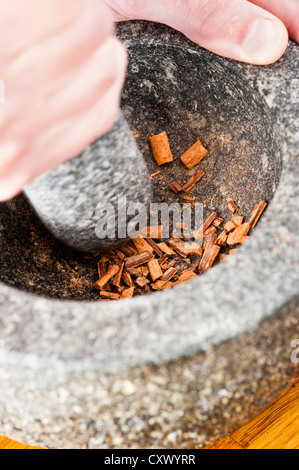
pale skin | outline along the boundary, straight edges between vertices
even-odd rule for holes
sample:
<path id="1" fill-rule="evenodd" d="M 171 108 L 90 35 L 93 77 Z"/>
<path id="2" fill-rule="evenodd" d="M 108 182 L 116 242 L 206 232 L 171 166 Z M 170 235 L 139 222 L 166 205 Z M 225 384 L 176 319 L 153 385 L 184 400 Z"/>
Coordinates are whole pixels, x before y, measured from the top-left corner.
<path id="1" fill-rule="evenodd" d="M 285 53 L 289 37 L 299 44 L 299 0 L 124 0 L 25 0 L 11 0 L 0 4 L 0 80 L 5 89 L 5 103 L 0 105 L 0 201 L 8 200 L 18 194 L 27 183 L 50 168 L 79 154 L 92 142 L 110 129 L 116 120 L 121 92 L 126 71 L 127 55 L 123 46 L 113 35 L 114 22 L 139 19 L 161 22 L 180 31 L 197 44 L 222 56 L 248 63 L 263 65 L 274 63 Z"/>

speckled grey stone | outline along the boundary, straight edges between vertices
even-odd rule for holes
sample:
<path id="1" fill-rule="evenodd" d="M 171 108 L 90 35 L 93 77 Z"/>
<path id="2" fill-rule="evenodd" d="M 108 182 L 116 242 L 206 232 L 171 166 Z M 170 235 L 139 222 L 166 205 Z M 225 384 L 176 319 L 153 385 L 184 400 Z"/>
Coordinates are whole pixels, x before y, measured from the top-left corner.
<path id="1" fill-rule="evenodd" d="M 276 191 L 267 211 L 248 241 L 232 256 L 203 275 L 173 289 L 119 302 L 99 303 L 64 301 L 43 298 L 0 284 L 0 339 L 3 345 L 0 387 L 0 401 L 5 417 L 3 421 L 12 436 L 20 438 L 16 425 L 36 442 L 53 447 L 145 447 L 199 446 L 220 436 L 241 424 L 270 400 L 298 373 L 298 365 L 290 363 L 291 341 L 298 337 L 299 269 L 299 115 L 298 46 L 290 42 L 285 56 L 274 65 L 266 67 L 249 66 L 220 58 L 196 46 L 168 28 L 141 22 L 120 25 L 119 34 L 133 51 L 134 43 L 162 47 L 167 55 L 167 47 L 187 48 L 194 56 L 194 62 L 200 57 L 235 76 L 236 83 L 244 83 L 260 96 L 260 102 L 269 115 L 269 133 L 276 136 L 281 155 L 282 171 Z"/>
<path id="2" fill-rule="evenodd" d="M 40 219 L 51 233 L 58 239 L 67 245 L 80 251 L 108 250 L 117 246 L 127 238 L 127 227 L 133 216 L 118 217 L 119 200 L 124 202 L 127 215 L 127 208 L 132 204 L 141 204 L 148 210 L 152 197 L 151 183 L 147 168 L 129 127 L 121 112 L 112 130 L 97 140 L 80 155 L 59 165 L 38 177 L 25 188 L 24 192 Z M 98 237 L 97 226 L 103 211 L 107 205 L 111 205 L 112 230 L 110 230 L 109 237 Z M 109 225 L 109 212 L 105 219 Z"/>

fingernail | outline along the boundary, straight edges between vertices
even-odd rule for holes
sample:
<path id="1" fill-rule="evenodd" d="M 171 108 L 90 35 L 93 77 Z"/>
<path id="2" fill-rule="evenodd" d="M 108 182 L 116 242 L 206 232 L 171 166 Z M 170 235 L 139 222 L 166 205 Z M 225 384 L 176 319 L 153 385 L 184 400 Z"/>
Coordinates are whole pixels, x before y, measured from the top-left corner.
<path id="1" fill-rule="evenodd" d="M 248 36 L 243 43 L 242 47 L 245 53 L 257 62 L 261 63 L 265 63 L 276 57 L 278 50 L 282 45 L 283 39 L 286 33 L 286 31 L 282 23 L 262 18 L 258 18 L 253 24 Z"/>

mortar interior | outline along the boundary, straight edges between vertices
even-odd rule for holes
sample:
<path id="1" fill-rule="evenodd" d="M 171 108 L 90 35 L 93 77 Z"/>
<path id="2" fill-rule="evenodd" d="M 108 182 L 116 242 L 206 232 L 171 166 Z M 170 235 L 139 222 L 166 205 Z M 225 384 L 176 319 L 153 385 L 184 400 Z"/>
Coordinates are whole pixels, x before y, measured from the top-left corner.
<path id="1" fill-rule="evenodd" d="M 158 202 L 163 198 L 165 203 L 182 202 L 182 195 L 176 195 L 167 188 L 173 180 L 183 184 L 190 175 L 179 159 L 180 155 L 199 139 L 210 152 L 197 167 L 204 170 L 205 176 L 189 193 L 204 204 L 204 218 L 214 209 L 226 220 L 231 217 L 227 207 L 227 199 L 233 199 L 239 207 L 239 214 L 248 217 L 255 204 L 261 200 L 271 201 L 278 184 L 281 171 L 280 144 L 275 134 L 273 121 L 269 109 L 260 94 L 253 89 L 250 84 L 221 63 L 199 50 L 153 43 L 147 45 L 131 42 L 128 47 L 130 57 L 128 73 L 122 97 L 121 107 L 131 127 L 151 173 L 160 172 L 153 180 L 154 201 Z M 99 293 L 90 288 L 97 279 L 97 258 L 73 250 L 63 245 L 51 236 L 39 221 L 23 196 L 19 195 L 11 201 L 0 204 L 0 249 L 1 281 L 13 287 L 47 297 L 81 300 L 98 300 Z M 167 130 L 174 158 L 174 163 L 158 168 L 153 159 L 149 144 L 149 136 Z"/>

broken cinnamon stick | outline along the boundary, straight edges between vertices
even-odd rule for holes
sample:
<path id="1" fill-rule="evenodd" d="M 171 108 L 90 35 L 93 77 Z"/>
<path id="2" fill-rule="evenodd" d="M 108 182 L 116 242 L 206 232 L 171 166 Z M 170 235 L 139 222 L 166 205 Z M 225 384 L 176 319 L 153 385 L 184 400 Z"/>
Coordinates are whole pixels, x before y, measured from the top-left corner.
<path id="1" fill-rule="evenodd" d="M 216 230 L 215 232 L 211 232 L 207 235 L 204 236 L 203 248 L 204 252 L 209 246 L 212 246 L 217 243 L 216 242 L 217 237 Z"/>
<path id="2" fill-rule="evenodd" d="M 163 288 L 168 282 L 173 277 L 174 277 L 178 270 L 172 267 L 165 272 L 162 278 L 157 281 L 153 284 L 152 285 L 153 288 L 159 290 Z"/>
<path id="3" fill-rule="evenodd" d="M 135 286 L 134 285 L 130 274 L 125 270 L 122 275 L 122 278 L 125 284 L 129 287 Z"/>
<path id="4" fill-rule="evenodd" d="M 207 155 L 208 151 L 202 144 L 200 140 L 199 140 L 194 144 L 181 156 L 181 160 L 188 169 L 192 168 L 196 165 Z"/>
<path id="5" fill-rule="evenodd" d="M 112 284 L 117 287 L 121 286 L 120 285 L 122 274 L 124 266 L 124 262 L 122 261 L 121 260 L 118 264 L 119 266 L 119 270 L 115 275 L 113 279 Z"/>
<path id="6" fill-rule="evenodd" d="M 200 170 L 197 170 L 191 177 L 187 182 L 182 188 L 183 193 L 184 192 L 188 192 L 205 174 L 204 171 Z"/>
<path id="7" fill-rule="evenodd" d="M 146 240 L 148 244 L 152 247 L 153 250 L 159 257 L 162 256 L 163 253 L 162 252 L 158 245 L 158 244 L 155 243 L 151 238 L 147 238 Z"/>
<path id="8" fill-rule="evenodd" d="M 255 205 L 250 217 L 249 222 L 252 228 L 255 226 L 261 216 L 263 212 L 267 206 L 267 204 L 265 201 L 261 201 L 261 202 Z"/>
<path id="9" fill-rule="evenodd" d="M 206 271 L 211 268 L 211 267 L 214 263 L 218 255 L 220 250 L 220 246 L 218 245 L 214 245 L 209 247 L 204 251 L 204 252 L 203 256 L 198 266 L 198 273 L 202 273 Z"/>
<path id="10" fill-rule="evenodd" d="M 226 246 L 227 242 L 228 234 L 226 230 L 224 230 L 218 237 L 216 240 L 215 244 L 216 244 L 222 247 Z"/>
<path id="11" fill-rule="evenodd" d="M 228 237 L 227 242 L 228 245 L 233 245 L 244 242 L 243 237 L 247 235 L 251 228 L 251 225 L 247 222 L 245 223 L 244 223 L 231 232 Z"/>
<path id="12" fill-rule="evenodd" d="M 132 240 L 138 252 L 138 253 L 142 253 L 146 251 L 153 253 L 153 249 L 147 242 L 144 238 L 139 235 L 134 239 Z"/>
<path id="13" fill-rule="evenodd" d="M 182 191 L 182 188 L 179 183 L 175 182 L 174 182 L 172 183 L 171 183 L 169 187 L 173 192 L 177 194 Z"/>
<path id="14" fill-rule="evenodd" d="M 189 270 L 191 271 L 185 271 L 180 275 L 178 279 L 173 285 L 177 285 L 181 283 L 185 282 L 197 276 L 194 272 L 194 271 Z"/>
<path id="15" fill-rule="evenodd" d="M 170 248 L 165 242 L 161 242 L 160 244 L 159 242 L 157 246 L 166 254 L 170 256 L 177 256 L 177 253 Z"/>
<path id="16" fill-rule="evenodd" d="M 237 214 L 238 210 L 239 210 L 237 206 L 234 201 L 230 200 L 227 203 L 228 208 L 232 215 L 233 215 Z"/>
<path id="17" fill-rule="evenodd" d="M 237 216 L 232 219 L 234 220 L 232 220 L 235 225 L 236 226 L 240 226 L 243 222 L 244 217 L 242 216 Z"/>
<path id="18" fill-rule="evenodd" d="M 228 221 L 230 222 L 227 222 L 224 226 L 225 231 L 228 233 L 233 232 L 231 231 L 235 230 L 236 226 L 234 222 L 232 221 Z"/>
<path id="19" fill-rule="evenodd" d="M 133 296 L 134 290 L 135 289 L 133 285 L 132 287 L 130 287 L 126 289 L 125 288 L 121 294 L 121 299 L 127 298 L 131 298 Z"/>
<path id="20" fill-rule="evenodd" d="M 154 256 L 153 253 L 148 252 L 150 251 L 144 251 L 144 252 L 134 255 L 125 259 L 125 264 L 126 268 L 134 268 L 146 263 L 147 262 L 151 260 Z"/>
<path id="21" fill-rule="evenodd" d="M 153 156 L 158 166 L 168 163 L 173 161 L 173 158 L 169 143 L 168 137 L 165 131 L 161 133 L 151 137 L 149 138 L 153 154 Z"/>
<path id="22" fill-rule="evenodd" d="M 106 299 L 117 300 L 121 297 L 120 296 L 119 294 L 106 291 L 101 290 L 100 294 L 101 298 Z"/>
<path id="23" fill-rule="evenodd" d="M 214 227 L 219 228 L 222 226 L 224 219 L 219 217 L 216 217 L 212 224 Z"/>
<path id="24" fill-rule="evenodd" d="M 138 277 L 135 281 L 135 285 L 136 283 L 138 287 L 142 288 L 146 286 L 150 282 L 146 277 L 142 275 L 143 276 Z"/>
<path id="25" fill-rule="evenodd" d="M 202 227 L 200 227 L 197 231 L 193 232 L 193 237 L 196 239 L 202 238 L 204 233 L 209 227 L 216 218 L 217 216 L 217 212 L 212 212 L 208 218 L 204 223 Z"/>
<path id="26" fill-rule="evenodd" d="M 103 288 L 108 282 L 119 270 L 120 269 L 119 266 L 115 265 L 114 265 L 109 268 L 107 273 L 101 278 L 93 285 L 94 288 L 102 290 Z"/>
<path id="27" fill-rule="evenodd" d="M 97 266 L 98 268 L 98 274 L 99 278 L 101 278 L 105 275 L 107 270 L 106 271 L 106 266 L 104 262 L 99 261 Z"/>
<path id="28" fill-rule="evenodd" d="M 141 270 L 140 269 L 132 268 L 126 268 L 126 273 L 130 274 L 130 276 L 137 277 L 141 276 L 142 274 Z"/>
<path id="29" fill-rule="evenodd" d="M 149 269 L 151 278 L 154 283 L 155 281 L 163 276 L 163 273 L 159 263 L 158 260 L 154 259 L 150 261 L 149 260 L 148 265 Z"/>
<path id="30" fill-rule="evenodd" d="M 168 241 L 168 244 L 180 255 L 184 257 L 191 255 L 201 256 L 202 254 L 202 248 L 195 242 L 191 243 L 180 240 L 182 239 L 177 238 L 173 238 Z"/>

